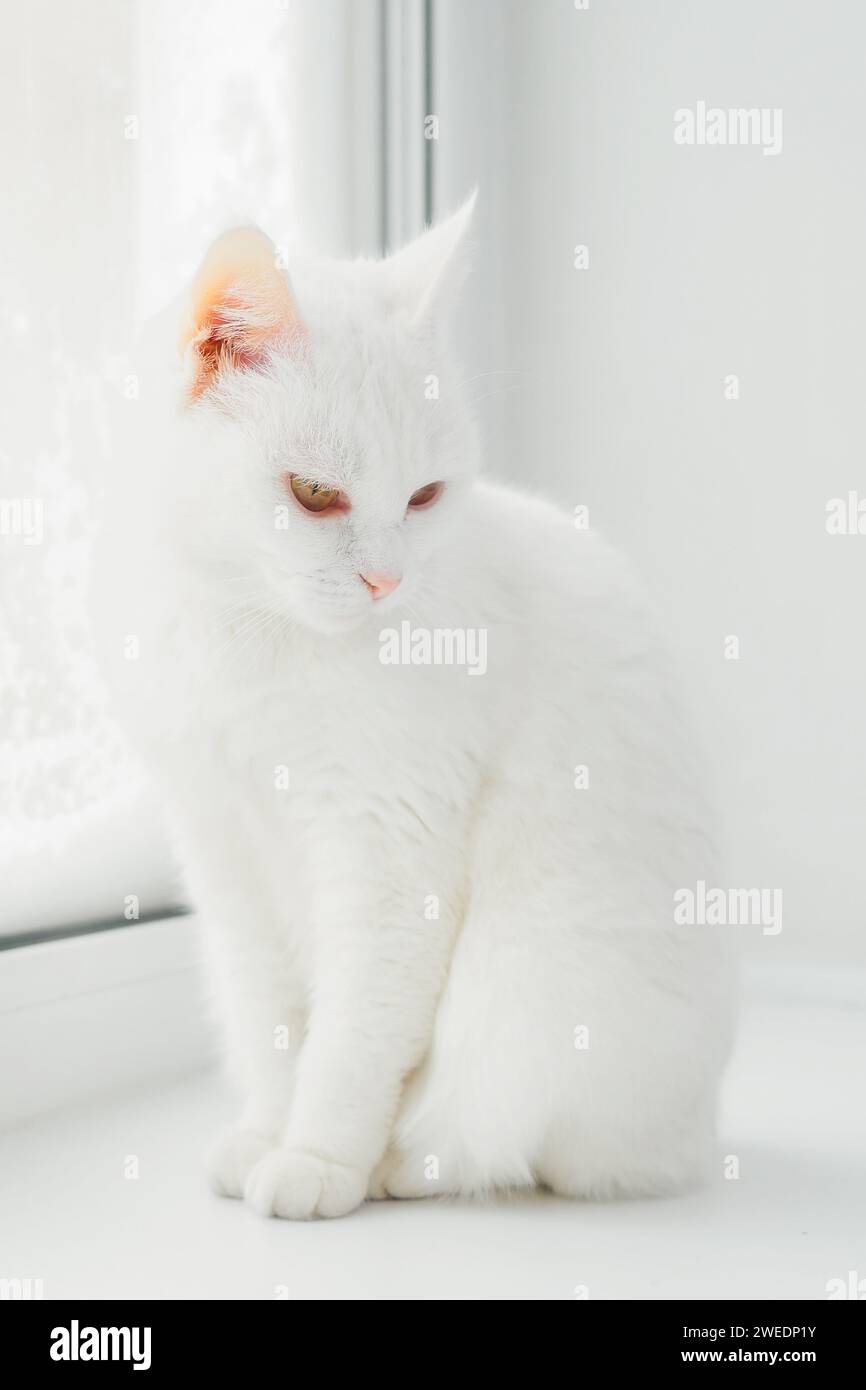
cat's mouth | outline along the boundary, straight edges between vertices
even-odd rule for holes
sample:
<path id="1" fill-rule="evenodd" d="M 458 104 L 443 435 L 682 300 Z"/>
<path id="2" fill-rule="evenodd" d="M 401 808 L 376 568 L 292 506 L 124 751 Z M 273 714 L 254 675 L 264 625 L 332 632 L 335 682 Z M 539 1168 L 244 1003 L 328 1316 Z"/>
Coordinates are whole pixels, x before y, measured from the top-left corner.
<path id="1" fill-rule="evenodd" d="M 360 603 L 329 603 L 327 600 L 309 605 L 308 616 L 311 626 L 326 634 L 335 636 L 344 635 L 370 627 L 378 630 L 383 621 L 390 621 L 394 612 L 400 608 L 403 595 L 402 586 L 399 590 L 381 598 L 365 594 Z"/>
<path id="2" fill-rule="evenodd" d="M 308 626 L 325 635 L 339 636 L 349 634 L 366 626 L 381 610 L 381 605 L 370 600 L 357 603 L 330 603 L 326 600 L 308 603 L 305 610 L 305 620 Z"/>
<path id="3" fill-rule="evenodd" d="M 364 575 L 358 574 L 354 582 L 345 579 L 339 580 L 325 574 L 285 576 L 281 581 L 275 573 L 269 575 L 270 586 L 279 588 L 280 596 L 278 602 L 281 609 L 287 609 L 294 624 L 324 635 L 343 636 L 368 626 L 379 627 L 382 621 L 390 621 L 394 612 L 400 608 L 408 597 L 410 586 L 404 577 L 377 571 L 369 571 Z"/>

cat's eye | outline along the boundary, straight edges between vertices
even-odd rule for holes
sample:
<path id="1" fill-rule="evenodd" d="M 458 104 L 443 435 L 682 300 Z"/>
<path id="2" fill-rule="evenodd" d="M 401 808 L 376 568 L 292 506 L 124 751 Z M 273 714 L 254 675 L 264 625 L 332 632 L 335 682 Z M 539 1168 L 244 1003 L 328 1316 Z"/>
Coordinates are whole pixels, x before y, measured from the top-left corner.
<path id="1" fill-rule="evenodd" d="M 418 509 L 428 507 L 438 500 L 444 488 L 444 484 L 440 482 L 434 482 L 424 486 L 413 493 L 409 500 L 409 508 Z"/>
<path id="2" fill-rule="evenodd" d="M 303 508 L 312 513 L 321 513 L 333 508 L 337 505 L 340 499 L 339 490 L 326 487 L 320 483 L 302 478 L 292 473 L 289 480 L 289 484 L 293 494 Z"/>

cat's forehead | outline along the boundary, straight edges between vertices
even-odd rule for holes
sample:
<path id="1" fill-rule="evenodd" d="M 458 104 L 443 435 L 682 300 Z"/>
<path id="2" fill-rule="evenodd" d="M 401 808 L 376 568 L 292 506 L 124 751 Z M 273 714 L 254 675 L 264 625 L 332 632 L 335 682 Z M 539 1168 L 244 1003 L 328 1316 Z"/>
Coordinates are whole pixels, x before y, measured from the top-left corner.
<path id="1" fill-rule="evenodd" d="M 291 469 L 331 485 L 380 493 L 385 490 L 403 491 L 424 474 L 431 440 L 430 402 L 425 396 L 425 360 L 415 345 L 404 341 L 400 352 L 398 337 L 392 334 L 385 344 L 391 351 L 375 351 L 376 342 L 358 336 L 335 348 L 328 345 L 312 351 L 301 373 L 294 372 L 284 386 L 282 409 L 277 411 L 281 447 L 292 456 Z"/>

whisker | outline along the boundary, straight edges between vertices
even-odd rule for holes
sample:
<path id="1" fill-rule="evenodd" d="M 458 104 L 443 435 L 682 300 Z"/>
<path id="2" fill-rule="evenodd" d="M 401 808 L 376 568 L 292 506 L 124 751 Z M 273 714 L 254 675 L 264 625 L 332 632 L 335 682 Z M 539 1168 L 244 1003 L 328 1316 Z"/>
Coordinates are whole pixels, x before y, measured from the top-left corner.
<path id="1" fill-rule="evenodd" d="M 522 369 L 503 369 L 479 373 L 460 382 L 462 387 L 466 387 L 476 381 L 499 375 L 517 375 L 526 376 L 531 375 L 529 371 Z"/>
<path id="2" fill-rule="evenodd" d="M 521 382 L 497 388 L 469 401 L 469 405 L 474 407 L 483 401 L 497 395 L 503 395 L 512 391 L 525 389 L 526 383 Z"/>
<path id="3" fill-rule="evenodd" d="M 237 637 L 242 639 L 239 646 L 230 652 L 231 660 L 229 665 L 224 667 L 221 674 L 225 675 L 235 670 L 242 655 L 255 645 L 257 638 L 265 633 L 276 614 L 274 609 L 266 609 L 256 614 Z M 228 646 L 230 651 L 233 639 L 230 639 Z"/>

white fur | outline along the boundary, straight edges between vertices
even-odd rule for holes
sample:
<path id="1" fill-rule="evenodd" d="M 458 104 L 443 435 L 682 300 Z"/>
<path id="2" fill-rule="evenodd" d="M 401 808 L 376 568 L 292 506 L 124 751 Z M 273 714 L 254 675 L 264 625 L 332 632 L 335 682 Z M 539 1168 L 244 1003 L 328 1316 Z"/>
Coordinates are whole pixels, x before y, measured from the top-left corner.
<path id="1" fill-rule="evenodd" d="M 701 765 L 691 746 L 653 619 L 629 569 L 597 537 L 545 502 L 476 478 L 477 441 L 464 391 L 438 323 L 464 266 L 466 210 L 388 263 L 297 265 L 292 288 L 309 335 L 298 350 L 273 353 L 262 370 L 225 371 L 214 391 L 193 406 L 183 404 L 173 325 L 159 321 L 140 361 L 141 400 L 124 406 L 133 437 L 118 468 L 111 536 L 123 553 L 109 573 L 116 637 L 137 636 L 139 659 L 114 662 L 134 730 L 167 798 L 245 1106 L 211 1161 L 215 1187 L 280 1217 L 340 1216 L 370 1195 L 419 1196 L 546 1184 L 563 1195 L 598 1196 L 675 1191 L 699 1177 L 710 1147 L 718 1080 L 729 1046 L 731 984 L 724 953 L 711 928 L 673 925 L 673 891 L 714 875 Z M 379 660 L 379 630 L 408 619 L 417 627 L 487 629 L 488 671 L 478 678 L 455 666 L 385 666 Z M 281 475 L 287 469 L 345 489 L 353 509 L 340 517 L 310 518 L 289 499 Z M 401 569 L 405 581 L 391 597 L 374 602 L 359 573 Z M 446 482 L 443 498 L 428 511 L 406 515 L 409 494 L 434 479 Z M 275 528 L 273 510 L 289 501 L 288 531 Z M 589 788 L 574 789 L 574 766 L 589 767 Z M 425 398 L 429 375 L 439 377 L 439 400 Z"/>

